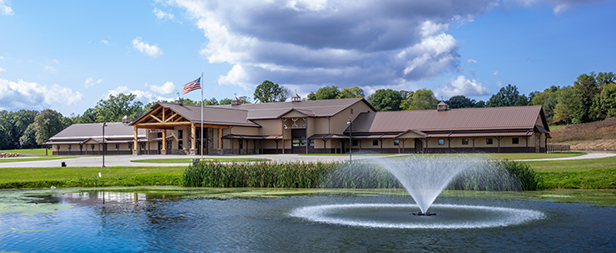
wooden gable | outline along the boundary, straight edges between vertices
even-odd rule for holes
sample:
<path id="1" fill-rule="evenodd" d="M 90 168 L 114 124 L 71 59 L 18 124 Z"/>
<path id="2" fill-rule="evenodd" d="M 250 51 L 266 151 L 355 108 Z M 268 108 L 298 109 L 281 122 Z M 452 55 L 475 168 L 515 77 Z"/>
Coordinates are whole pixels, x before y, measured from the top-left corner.
<path id="1" fill-rule="evenodd" d="M 172 129 L 176 126 L 183 126 L 192 125 L 193 123 L 188 120 L 184 117 L 170 108 L 166 108 L 159 104 L 156 104 L 151 110 L 131 124 L 139 128 L 162 129 Z"/>

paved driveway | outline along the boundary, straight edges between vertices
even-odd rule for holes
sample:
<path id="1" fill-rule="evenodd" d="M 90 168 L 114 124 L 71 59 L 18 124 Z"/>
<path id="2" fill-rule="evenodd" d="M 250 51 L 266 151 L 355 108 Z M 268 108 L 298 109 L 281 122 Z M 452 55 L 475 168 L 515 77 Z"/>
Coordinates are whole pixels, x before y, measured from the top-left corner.
<path id="1" fill-rule="evenodd" d="M 31 167 L 60 167 L 62 162 L 66 163 L 68 167 L 98 167 L 102 166 L 102 156 L 84 156 L 76 158 L 35 161 L 17 162 L 10 162 L 0 163 L 0 168 Z M 269 159 L 274 162 L 328 162 L 345 161 L 349 159 L 349 156 L 330 156 L 287 154 L 277 154 L 275 155 L 239 155 L 217 156 L 204 156 L 204 158 L 219 158 L 223 157 L 236 158 L 264 158 Z M 131 162 L 131 160 L 147 159 L 192 158 L 200 158 L 200 156 L 182 155 L 168 155 L 164 156 L 160 155 L 129 156 L 117 156 L 105 156 L 105 166 L 109 167 L 118 166 L 130 166 L 145 167 L 154 166 L 158 167 L 169 166 L 186 166 L 191 163 L 145 163 Z M 594 159 L 616 156 L 616 153 L 590 153 L 581 156 L 558 158 L 530 159 L 516 161 L 532 161 L 563 160 Z M 353 156 L 353 159 L 369 159 L 384 156 L 378 156 L 363 155 L 359 156 Z"/>

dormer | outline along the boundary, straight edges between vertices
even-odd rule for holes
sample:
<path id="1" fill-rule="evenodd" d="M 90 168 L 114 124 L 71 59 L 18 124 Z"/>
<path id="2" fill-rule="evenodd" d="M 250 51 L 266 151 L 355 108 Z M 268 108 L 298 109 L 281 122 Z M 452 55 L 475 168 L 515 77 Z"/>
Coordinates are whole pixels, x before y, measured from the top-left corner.
<path id="1" fill-rule="evenodd" d="M 449 109 L 448 105 L 443 101 L 441 101 L 437 106 L 437 111 L 448 111 Z"/>

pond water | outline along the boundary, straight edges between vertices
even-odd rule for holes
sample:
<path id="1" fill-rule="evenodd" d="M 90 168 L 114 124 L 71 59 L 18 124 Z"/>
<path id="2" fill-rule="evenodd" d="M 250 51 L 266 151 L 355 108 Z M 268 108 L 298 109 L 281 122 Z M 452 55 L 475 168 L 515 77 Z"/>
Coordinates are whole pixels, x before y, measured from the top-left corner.
<path id="1" fill-rule="evenodd" d="M 616 209 L 612 206 L 593 206 L 585 204 L 509 198 L 479 197 L 468 197 L 449 194 L 438 198 L 434 210 L 437 216 L 419 217 L 408 215 L 412 211 L 417 211 L 410 196 L 401 194 L 375 196 L 371 192 L 335 194 L 309 194 L 299 191 L 286 197 L 264 198 L 269 193 L 261 192 L 258 198 L 240 196 L 251 196 L 248 191 L 237 192 L 229 198 L 223 197 L 225 190 L 212 190 L 203 194 L 188 190 L 127 189 L 76 189 L 61 191 L 0 191 L 0 251 L 58 251 L 91 252 L 130 251 L 208 252 L 249 251 L 412 251 L 416 252 L 458 251 L 613 251 L 616 246 Z M 521 222 L 484 227 L 377 227 L 352 224 L 340 224 L 303 217 L 297 213 L 306 208 L 343 205 L 354 206 L 360 204 L 373 207 L 354 209 L 341 209 L 321 215 L 354 220 L 385 220 L 397 223 L 439 223 L 450 224 L 464 219 L 493 221 L 503 219 L 502 214 L 495 213 L 495 209 L 513 210 L 509 217 L 521 217 L 530 212 L 542 215 Z M 459 206 L 482 207 L 461 210 Z M 545 195 L 566 196 L 562 194 L 550 193 Z"/>

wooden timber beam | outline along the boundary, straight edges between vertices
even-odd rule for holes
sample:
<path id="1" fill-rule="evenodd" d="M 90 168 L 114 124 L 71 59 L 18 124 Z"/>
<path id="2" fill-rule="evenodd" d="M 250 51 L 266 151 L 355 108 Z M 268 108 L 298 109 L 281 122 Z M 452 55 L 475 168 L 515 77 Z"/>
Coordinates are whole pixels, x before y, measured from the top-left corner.
<path id="1" fill-rule="evenodd" d="M 163 123 L 163 121 L 155 116 L 154 115 L 150 115 L 150 117 L 156 120 L 161 123 Z"/>
<path id="2" fill-rule="evenodd" d="M 172 116 L 168 118 L 164 121 L 166 122 L 169 122 L 171 120 L 176 116 L 179 114 L 175 113 L 172 115 L 170 115 Z"/>
<path id="3" fill-rule="evenodd" d="M 190 125 L 194 123 L 190 122 L 174 122 L 166 123 L 162 122 L 164 123 L 141 123 L 137 125 L 142 126 L 158 126 L 162 127 L 169 126 L 175 126 Z"/>

